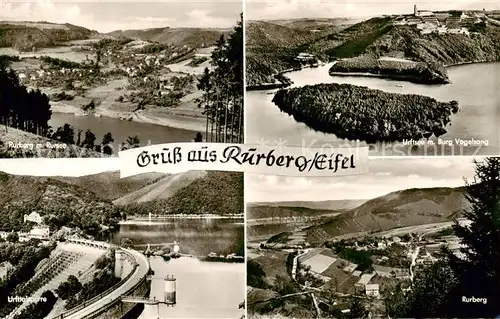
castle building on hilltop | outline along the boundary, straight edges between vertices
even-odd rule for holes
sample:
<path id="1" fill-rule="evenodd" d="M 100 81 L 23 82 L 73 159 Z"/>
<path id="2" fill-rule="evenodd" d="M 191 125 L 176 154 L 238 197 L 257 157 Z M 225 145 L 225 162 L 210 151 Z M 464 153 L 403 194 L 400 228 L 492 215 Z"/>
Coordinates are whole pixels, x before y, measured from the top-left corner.
<path id="1" fill-rule="evenodd" d="M 429 16 L 433 16 L 434 14 L 434 12 L 429 10 L 418 10 L 418 8 L 416 4 L 414 6 L 414 16 L 422 17 Z"/>

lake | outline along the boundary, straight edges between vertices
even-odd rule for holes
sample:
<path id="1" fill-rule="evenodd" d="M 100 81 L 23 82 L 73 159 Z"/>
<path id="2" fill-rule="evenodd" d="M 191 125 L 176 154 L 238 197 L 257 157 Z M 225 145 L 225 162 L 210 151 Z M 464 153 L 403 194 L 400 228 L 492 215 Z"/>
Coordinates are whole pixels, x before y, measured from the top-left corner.
<path id="1" fill-rule="evenodd" d="M 183 257 L 166 262 L 160 257 L 152 257 L 150 260 L 152 269 L 155 273 L 151 286 L 150 298 L 163 299 L 164 287 L 163 278 L 167 275 L 174 275 L 176 279 L 177 303 L 174 307 L 146 305 L 140 319 L 158 318 L 158 308 L 160 313 L 160 318 L 238 318 L 245 313 L 237 307 L 245 298 L 246 293 L 245 284 L 245 263 L 231 263 L 203 262 L 196 258 Z M 168 246 L 175 241 L 180 242 L 180 253 L 204 256 L 211 252 L 220 253 L 227 253 L 241 251 L 244 247 L 244 232 L 243 219 L 210 219 L 191 219 L 187 220 L 177 219 L 153 219 L 151 223 L 144 220 L 133 221 L 120 226 L 119 232 L 112 237 L 112 242 L 118 244 L 124 236 L 129 238 L 137 245 L 135 249 L 144 250 L 149 242 L 151 247 Z"/>
<path id="2" fill-rule="evenodd" d="M 72 125 L 75 131 L 75 140 L 78 129 L 83 130 L 82 139 L 83 141 L 85 130 L 90 129 L 97 137 L 96 143 L 100 143 L 104 134 L 111 132 L 114 139 L 114 146 L 117 150 L 121 143 L 126 141 L 129 136 L 138 135 L 142 145 L 181 142 L 189 142 L 193 140 L 197 132 L 160 125 L 131 121 L 123 120 L 107 117 L 97 117 L 92 115 L 82 116 L 78 116 L 68 113 L 53 113 L 51 118 L 48 124 L 55 130 L 66 123 Z"/>
<path id="3" fill-rule="evenodd" d="M 438 145 L 438 139 L 433 136 L 431 140 L 435 141 L 435 146 L 426 146 L 414 147 L 400 143 L 379 143 L 371 146 L 370 155 L 394 156 L 399 155 L 495 155 L 500 154 L 500 142 L 498 124 L 500 120 L 500 63 L 481 63 L 456 66 L 448 68 L 449 77 L 452 83 L 447 85 L 427 85 L 369 77 L 339 76 L 329 76 L 328 71 L 332 63 L 316 68 L 307 68 L 300 71 L 292 72 L 286 74 L 294 83 L 291 87 L 297 87 L 322 83 L 345 83 L 377 89 L 392 93 L 425 95 L 444 102 L 454 100 L 459 102 L 460 111 L 451 117 L 451 125 L 446 127 L 447 133 L 440 137 L 441 141 L 459 139 L 488 141 L 488 145 L 472 146 L 456 146 Z M 264 90 L 246 92 L 246 137 L 248 143 L 265 143 L 274 144 L 279 143 L 291 146 L 322 147 L 335 147 L 353 145 L 366 145 L 365 143 L 345 140 L 337 138 L 334 134 L 327 134 L 312 130 L 304 124 L 296 122 L 294 118 L 280 111 L 278 107 L 271 101 L 276 90 Z"/>

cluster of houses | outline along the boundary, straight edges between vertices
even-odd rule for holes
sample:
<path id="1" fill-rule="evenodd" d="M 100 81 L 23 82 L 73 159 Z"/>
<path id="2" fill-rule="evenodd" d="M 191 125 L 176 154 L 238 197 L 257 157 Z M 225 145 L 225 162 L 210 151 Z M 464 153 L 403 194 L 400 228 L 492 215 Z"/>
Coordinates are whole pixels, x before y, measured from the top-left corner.
<path id="1" fill-rule="evenodd" d="M 377 265 L 373 265 L 373 271 L 370 273 L 364 273 L 357 269 L 358 265 L 333 255 L 330 249 L 323 249 L 310 249 L 298 256 L 298 262 L 301 268 L 309 269 L 309 273 L 318 279 L 324 282 L 323 289 L 332 289 L 338 292 L 346 294 L 355 294 L 362 292 L 369 296 L 379 298 L 381 285 L 393 280 L 410 280 L 410 273 L 408 269 L 404 269 Z"/>
<path id="2" fill-rule="evenodd" d="M 27 241 L 31 239 L 35 239 L 46 240 L 50 239 L 51 232 L 49 226 L 45 225 L 41 216 L 37 212 L 33 212 L 28 215 L 24 215 L 24 223 L 29 222 L 34 223 L 34 224 L 30 231 L 26 233 L 24 232 L 17 232 L 20 241 Z M 5 240 L 9 236 L 10 232 L 0 232 L 0 238 Z"/>
<path id="3" fill-rule="evenodd" d="M 411 25 L 415 26 L 419 29 L 421 34 L 429 34 L 433 33 L 442 34 L 460 34 L 469 35 L 470 33 L 468 27 L 473 24 L 482 22 L 481 18 L 477 15 L 473 13 L 472 14 L 468 14 L 459 11 L 451 12 L 436 12 L 425 10 L 419 10 L 415 4 L 413 16 L 400 16 L 392 23 L 395 25 Z"/>
<path id="4" fill-rule="evenodd" d="M 71 69 L 61 68 L 63 69 L 57 70 L 31 69 L 27 69 L 22 72 L 18 72 L 18 76 L 21 83 L 26 85 L 30 82 L 47 80 L 50 81 L 54 79 L 58 76 L 62 77 L 71 75 L 71 78 L 83 80 L 85 76 L 85 72 L 93 73 L 93 70 Z"/>

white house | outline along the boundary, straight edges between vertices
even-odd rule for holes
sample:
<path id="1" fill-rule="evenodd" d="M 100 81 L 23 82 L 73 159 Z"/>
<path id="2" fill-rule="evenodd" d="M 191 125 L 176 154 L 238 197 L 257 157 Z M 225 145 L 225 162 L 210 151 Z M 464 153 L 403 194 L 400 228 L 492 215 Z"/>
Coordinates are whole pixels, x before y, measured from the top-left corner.
<path id="1" fill-rule="evenodd" d="M 302 52 L 296 57 L 296 60 L 302 61 L 306 61 L 313 60 L 315 56 L 311 54 Z"/>
<path id="2" fill-rule="evenodd" d="M 365 285 L 365 292 L 367 296 L 380 297 L 379 284 L 369 284 Z"/>
<path id="3" fill-rule="evenodd" d="M 24 222 L 25 222 L 29 221 L 37 224 L 41 224 L 42 222 L 43 221 L 41 216 L 36 212 L 32 212 L 31 214 L 27 215 L 25 213 L 24 218 Z"/>
<path id="4" fill-rule="evenodd" d="M 31 230 L 28 236 L 32 238 L 43 239 L 49 239 L 50 237 L 50 230 L 48 226 L 34 226 Z"/>
<path id="5" fill-rule="evenodd" d="M 431 16 L 435 14 L 431 11 L 427 10 L 418 10 L 417 15 L 420 16 Z"/>

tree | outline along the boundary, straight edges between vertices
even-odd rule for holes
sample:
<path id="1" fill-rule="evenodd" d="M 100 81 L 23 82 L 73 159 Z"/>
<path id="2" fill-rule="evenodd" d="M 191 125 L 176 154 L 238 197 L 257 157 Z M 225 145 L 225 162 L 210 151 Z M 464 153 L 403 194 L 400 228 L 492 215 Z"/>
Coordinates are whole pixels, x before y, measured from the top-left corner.
<path id="1" fill-rule="evenodd" d="M 88 149 L 94 149 L 95 145 L 96 138 L 95 134 L 90 131 L 90 129 L 87 129 L 86 133 L 85 131 L 85 137 L 83 143 L 82 141 L 82 146 L 87 148 Z"/>
<path id="2" fill-rule="evenodd" d="M 360 298 L 353 298 L 351 301 L 349 308 L 350 310 L 346 317 L 350 319 L 363 319 L 368 317 L 369 312 L 365 307 L 365 306 Z"/>
<path id="3" fill-rule="evenodd" d="M 75 135 L 73 127 L 66 123 L 61 127 L 59 127 L 53 135 L 52 138 L 61 141 L 62 143 L 71 144 L 75 144 L 75 143 L 74 139 Z"/>
<path id="4" fill-rule="evenodd" d="M 198 132 L 195 137 L 194 140 L 194 142 L 203 142 L 203 137 L 201 133 L 199 132 Z"/>
<path id="5" fill-rule="evenodd" d="M 15 243 L 19 241 L 19 234 L 18 236 L 17 232 L 11 232 L 11 234 L 10 232 L 6 238 L 7 241 L 13 243 Z"/>
<path id="6" fill-rule="evenodd" d="M 125 237 L 121 239 L 120 246 L 126 248 L 128 248 L 132 246 L 133 244 L 132 240 L 128 238 Z"/>
<path id="7" fill-rule="evenodd" d="M 232 142 L 234 141 L 239 143 L 243 141 L 243 16 L 241 15 L 239 20 L 232 33 L 227 38 L 222 35 L 216 43 L 211 56 L 211 63 L 213 67 L 213 71 L 209 71 L 207 67 L 200 78 L 197 87 L 204 92 L 201 98 L 198 99 L 198 106 L 204 108 L 204 113 L 207 119 L 206 126 L 206 131 L 207 141 L 222 142 Z"/>
<path id="8" fill-rule="evenodd" d="M 134 135 L 136 136 L 130 136 L 128 137 L 126 142 L 127 144 L 127 148 L 136 148 L 140 147 L 140 140 L 138 135 Z"/>
<path id="9" fill-rule="evenodd" d="M 82 285 L 78 279 L 78 278 L 73 275 L 70 275 L 66 281 L 60 284 L 58 288 L 57 287 L 56 292 L 61 299 L 66 300 L 70 298 L 75 296 L 82 289 Z"/>
<path id="10" fill-rule="evenodd" d="M 111 133 L 109 132 L 104 135 L 101 145 L 102 143 L 102 149 L 104 154 L 111 155 L 113 154 L 113 150 L 112 143 L 114 142 L 114 138 L 113 138 Z"/>
<path id="11" fill-rule="evenodd" d="M 449 252 L 451 266 L 459 282 L 457 289 L 452 297 L 455 302 L 449 308 L 458 311 L 462 311 L 465 316 L 495 317 L 499 313 L 495 306 L 500 304 L 500 158 L 487 158 L 482 162 L 474 161 L 475 167 L 475 176 L 471 184 L 466 179 L 466 198 L 470 204 L 470 208 L 464 211 L 463 216 L 470 221 L 470 225 L 462 225 L 456 222 L 453 228 L 456 235 L 464 246 L 460 251 L 463 256 L 462 259 Z M 487 298 L 487 304 L 475 303 L 471 304 L 461 302 L 462 296 L 471 296 Z"/>

